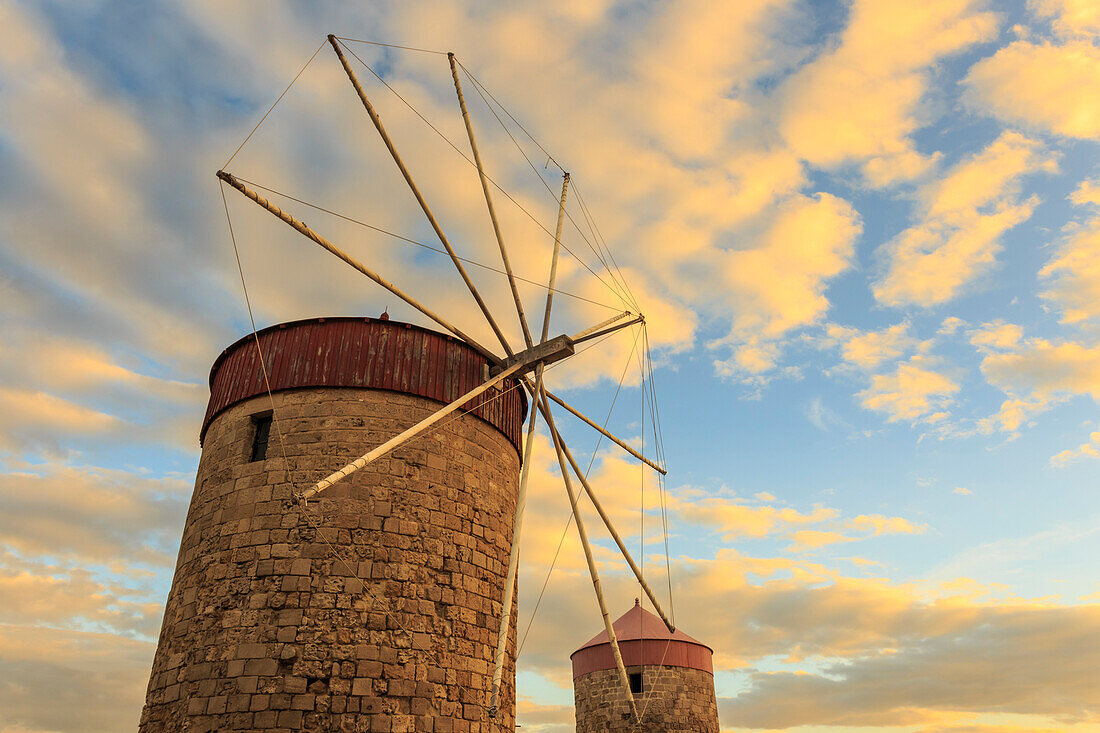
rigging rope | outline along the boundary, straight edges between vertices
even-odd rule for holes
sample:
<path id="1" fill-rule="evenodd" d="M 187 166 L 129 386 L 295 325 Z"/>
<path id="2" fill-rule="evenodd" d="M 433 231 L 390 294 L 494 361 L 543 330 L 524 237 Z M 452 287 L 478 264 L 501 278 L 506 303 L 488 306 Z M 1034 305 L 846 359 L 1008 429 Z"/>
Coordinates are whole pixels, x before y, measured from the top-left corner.
<path id="1" fill-rule="evenodd" d="M 640 311 L 638 303 L 579 190 L 577 190 L 578 205 L 591 234 L 591 242 L 569 212 L 565 212 L 574 228 L 591 250 L 616 287 L 612 287 L 563 242 L 561 246 L 625 305 Z M 630 364 L 637 352 L 641 377 L 641 416 L 643 449 L 645 438 L 645 411 L 648 402 L 657 458 L 664 463 L 665 452 L 653 375 L 652 351 L 645 322 L 638 331 L 604 423 L 606 429 Z M 272 411 L 272 416 L 288 480 L 293 485 L 292 470 L 287 457 L 282 427 L 277 412 L 247 288 L 243 267 L 223 186 L 219 185 L 255 345 Z M 559 170 L 565 171 L 558 162 L 518 120 L 464 65 L 458 62 L 482 99 L 551 196 L 556 196 L 496 111 L 500 109 Z M 345 49 L 463 158 L 471 166 L 476 165 L 457 146 L 353 51 L 345 45 L 345 41 L 440 55 L 446 52 L 343 37 L 337 37 Z M 259 188 L 380 233 L 437 252 L 441 250 L 249 181 Z M 663 475 L 658 480 L 671 617 L 675 625 L 668 528 L 667 487 Z M 311 64 L 324 45 L 324 40 L 221 168 L 227 168 Z M 519 657 L 532 626 L 576 509 L 572 508 L 534 609 L 517 651 Z M 329 547 L 330 555 L 341 563 L 352 577 L 359 578 L 306 508 L 302 506 L 302 515 Z M 548 235 L 554 236 L 538 219 L 493 179 L 487 176 L 492 185 Z M 645 489 L 643 468 L 640 501 L 640 561 L 644 568 L 645 554 L 644 516 L 645 510 Z M 439 430 L 466 415 L 470 411 L 462 411 L 411 440 L 416 440 Z M 394 622 L 419 650 L 434 657 L 433 651 L 425 648 L 394 618 Z M 609 309 L 617 308 L 565 291 L 554 289 L 564 295 Z M 584 474 L 587 478 L 604 437 L 601 433 Z M 641 723 L 652 696 L 654 684 L 647 694 L 635 727 Z M 464 257 L 459 260 L 501 274 L 508 274 L 498 269 Z M 517 382 L 480 405 L 500 399 L 521 385 Z M 609 334 L 578 351 L 577 355 L 601 343 L 614 334 Z M 657 678 L 662 674 L 671 637 L 658 667 Z M 363 582 L 363 589 L 379 604 L 383 601 Z M 550 290 L 547 286 L 525 278 L 517 279 Z M 470 691 L 460 685 L 455 685 L 468 696 Z M 639 337 L 644 347 L 638 351 Z"/>
<path id="2" fill-rule="evenodd" d="M 628 296 L 640 313 L 642 310 L 639 303 L 631 290 L 627 281 L 620 268 L 597 223 L 594 216 L 589 209 L 581 193 L 578 188 L 577 193 L 577 198 L 587 221 L 594 230 L 593 235 L 593 239 L 597 241 L 607 253 L 617 273 Z"/>
<path id="3" fill-rule="evenodd" d="M 388 236 L 409 244 L 417 246 L 444 255 L 450 255 L 445 250 L 418 241 L 340 213 L 239 176 L 238 180 L 259 189 L 325 213 L 340 219 Z M 552 288 L 553 292 L 611 310 L 618 311 L 618 307 L 599 302 L 558 288 Z M 469 258 L 457 256 L 460 261 L 501 275 L 508 275 L 505 271 Z M 552 290 L 545 285 L 530 279 L 515 275 L 515 279 L 540 288 L 544 290 Z"/>
<path id="4" fill-rule="evenodd" d="M 471 166 L 477 168 L 476 163 L 472 160 L 452 141 L 444 134 L 403 96 L 387 82 L 368 64 L 351 49 L 345 45 L 341 44 L 355 59 L 388 89 L 407 107 L 466 161 Z M 555 237 L 530 211 L 523 206 L 505 189 L 486 173 L 486 179 L 501 193 L 550 237 Z M 604 281 L 591 267 L 565 244 L 561 243 L 562 248 L 573 257 L 587 270 L 624 303 L 626 302 L 618 292 Z M 468 72 L 456 58 L 456 62 L 469 76 Z"/>
<path id="5" fill-rule="evenodd" d="M 534 608 L 523 635 L 517 648 L 516 659 L 520 657 L 524 644 L 532 626 L 557 560 L 565 538 L 574 516 L 574 509 L 571 505 L 571 509 L 562 532 L 553 558 L 545 578 Z M 641 333 L 640 329 L 635 332 L 635 338 L 629 355 L 614 396 L 603 424 L 605 431 L 623 384 L 627 371 L 634 356 Z M 587 479 L 597 453 L 604 437 L 601 433 L 594 448 L 584 474 Z"/>
<path id="6" fill-rule="evenodd" d="M 557 201 L 557 196 L 543 178 L 529 157 L 496 112 L 492 105 L 488 101 L 482 92 L 483 86 L 469 71 L 461 62 L 456 60 L 456 61 L 470 80 L 474 83 L 475 89 L 492 113 L 505 132 L 519 151 L 533 172 L 553 199 Z M 593 252 L 604 267 L 610 277 L 615 281 L 614 275 L 600 254 L 586 236 L 574 219 L 571 213 L 567 209 L 565 214 L 576 231 Z M 624 304 L 629 305 L 629 301 L 619 292 L 613 291 L 620 299 Z M 514 122 L 515 118 L 501 105 L 501 108 Z M 541 145 L 536 142 L 536 145 L 545 152 Z M 495 97 L 489 94 L 495 101 Z M 556 166 L 561 167 L 554 161 Z M 489 93 L 486 88 L 485 93 Z M 523 129 L 521 124 L 520 129 Z M 637 304 L 634 304 L 635 309 Z"/>
<path id="7" fill-rule="evenodd" d="M 601 242 L 594 224 L 594 220 L 587 208 L 583 198 L 580 193 L 579 189 L 575 186 L 577 193 L 577 198 L 581 211 L 582 215 L 597 246 L 602 251 L 607 248 L 605 243 L 601 248 Z M 631 301 L 640 313 L 641 309 L 638 305 L 637 301 L 629 291 L 629 288 L 625 286 L 625 280 L 621 283 L 610 270 L 605 260 L 601 260 L 612 278 L 627 294 Z M 622 274 L 619 270 L 619 278 L 622 279 Z M 617 262 L 616 264 L 616 270 L 618 270 Z"/>
<path id="8" fill-rule="evenodd" d="M 341 41 L 353 42 L 383 47 L 394 48 L 405 50 L 441 55 L 447 55 L 447 52 L 406 46 L 394 44 L 390 44 L 373 41 L 336 36 L 337 39 Z"/>
<path id="9" fill-rule="evenodd" d="M 298 79 L 305 71 L 323 47 L 327 41 L 327 39 L 321 43 L 307 62 L 271 106 L 222 167 L 223 171 L 228 166 L 270 114 L 289 91 Z"/>

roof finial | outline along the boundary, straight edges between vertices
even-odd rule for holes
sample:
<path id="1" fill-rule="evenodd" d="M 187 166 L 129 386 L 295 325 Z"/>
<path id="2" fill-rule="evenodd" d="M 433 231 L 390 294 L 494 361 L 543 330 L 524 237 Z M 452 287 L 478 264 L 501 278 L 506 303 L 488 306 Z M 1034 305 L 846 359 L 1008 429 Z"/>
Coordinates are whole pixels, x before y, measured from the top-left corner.
<path id="1" fill-rule="evenodd" d="M 379 318 L 379 320 L 386 321 L 390 320 L 389 319 L 388 310 L 388 306 L 384 311 Z"/>
<path id="2" fill-rule="evenodd" d="M 635 606 L 639 606 L 640 604 L 640 600 L 637 596 L 634 600 L 635 600 Z"/>

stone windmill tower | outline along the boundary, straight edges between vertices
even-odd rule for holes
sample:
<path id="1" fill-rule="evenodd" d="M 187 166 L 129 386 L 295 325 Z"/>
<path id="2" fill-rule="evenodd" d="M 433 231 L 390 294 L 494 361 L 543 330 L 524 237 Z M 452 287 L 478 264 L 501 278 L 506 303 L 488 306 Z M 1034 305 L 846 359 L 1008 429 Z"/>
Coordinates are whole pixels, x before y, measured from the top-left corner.
<path id="1" fill-rule="evenodd" d="M 637 325 L 636 345 L 646 326 L 628 290 L 614 291 L 626 308 L 571 336 L 549 337 L 551 311 L 555 286 L 570 175 L 564 171 L 555 233 L 540 337 L 531 335 L 462 92 L 457 59 L 447 55 L 469 141 L 504 268 L 485 267 L 507 277 L 524 343 L 515 349 L 493 316 L 421 193 L 344 54 L 349 40 L 329 35 L 328 41 L 406 183 L 500 345 L 492 349 L 260 194 L 282 195 L 220 169 L 216 176 L 230 187 L 407 304 L 446 333 L 382 319 L 343 318 L 296 321 L 254 331 L 225 350 L 211 368 L 211 398 L 201 430 L 202 453 L 140 724 L 140 731 L 287 730 L 482 733 L 514 729 L 516 581 L 531 446 L 538 414 L 550 434 L 625 696 L 628 679 L 604 599 L 573 480 L 579 483 L 667 628 L 673 628 L 556 426 L 551 405 L 562 408 L 663 476 L 666 470 L 552 393 L 543 383 L 544 369 L 574 354 L 576 345 Z M 240 281 L 252 317 L 242 266 Z"/>
<path id="2" fill-rule="evenodd" d="M 671 633 L 660 619 L 640 606 L 636 600 L 634 607 L 615 622 L 613 627 L 629 679 L 631 697 L 638 711 L 636 718 L 622 693 L 609 638 L 604 630 L 571 655 L 575 693 L 576 733 L 602 733 L 618 731 L 630 731 L 658 733 L 718 733 L 720 729 L 718 720 L 711 649 L 680 630 Z"/>
<path id="3" fill-rule="evenodd" d="M 522 391 L 510 388 L 494 399 L 483 396 L 472 409 L 327 490 L 323 500 L 304 508 L 292 499 L 295 484 L 324 477 L 344 463 L 341 456 L 358 455 L 434 413 L 482 382 L 486 359 L 453 337 L 387 320 L 337 318 L 281 324 L 256 333 L 273 393 L 269 397 L 252 334 L 227 348 L 212 366 L 210 401 L 202 429 L 203 450 L 152 673 L 141 731 L 309 729 L 354 730 L 383 721 L 389 731 L 412 731 L 414 719 L 429 720 L 437 731 L 480 712 L 480 694 L 489 686 L 509 555 L 520 469 L 520 436 L 526 405 Z M 506 654 L 500 723 L 510 725 L 514 708 L 514 654 Z M 511 613 L 508 646 L 515 648 L 515 613 Z M 272 414 L 279 415 L 282 440 L 276 435 Z"/>

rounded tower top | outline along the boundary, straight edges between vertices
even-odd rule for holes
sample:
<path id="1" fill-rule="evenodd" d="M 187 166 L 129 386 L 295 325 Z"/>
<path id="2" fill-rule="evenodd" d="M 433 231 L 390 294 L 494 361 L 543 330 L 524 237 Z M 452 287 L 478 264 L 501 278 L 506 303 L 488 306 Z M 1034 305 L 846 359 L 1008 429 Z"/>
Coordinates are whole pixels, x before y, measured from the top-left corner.
<path id="1" fill-rule="evenodd" d="M 713 674 L 712 649 L 680 630 L 671 633 L 658 616 L 642 608 L 636 598 L 634 607 L 612 624 L 625 666 L 669 666 L 700 670 Z M 590 640 L 571 655 L 574 679 L 596 671 L 616 668 L 608 634 L 605 630 Z"/>
<path id="2" fill-rule="evenodd" d="M 258 340 L 272 392 L 319 387 L 393 390 L 448 404 L 485 381 L 489 361 L 469 345 L 452 336 L 409 324 L 390 320 L 387 313 L 380 318 L 346 317 L 308 319 L 273 325 L 241 338 L 220 353 L 210 372 L 211 396 L 199 436 L 201 444 L 212 419 L 236 403 L 266 393 L 267 388 L 255 345 Z M 513 380 L 507 380 L 503 389 L 491 389 L 463 407 L 497 428 L 520 451 L 522 426 L 527 408 L 526 397 Z"/>

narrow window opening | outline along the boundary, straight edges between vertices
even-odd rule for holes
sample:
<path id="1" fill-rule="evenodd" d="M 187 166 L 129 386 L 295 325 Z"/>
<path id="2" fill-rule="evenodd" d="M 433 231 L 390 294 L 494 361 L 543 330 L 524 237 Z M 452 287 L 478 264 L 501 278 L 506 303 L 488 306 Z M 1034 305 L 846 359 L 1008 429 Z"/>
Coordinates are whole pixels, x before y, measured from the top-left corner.
<path id="1" fill-rule="evenodd" d="M 268 447 L 272 417 L 270 414 L 264 415 L 253 416 L 254 432 L 250 461 L 253 462 L 265 460 Z"/>
<path id="2" fill-rule="evenodd" d="M 643 692 L 643 678 L 642 673 L 630 673 L 629 676 L 630 690 L 632 694 L 638 694 Z"/>

